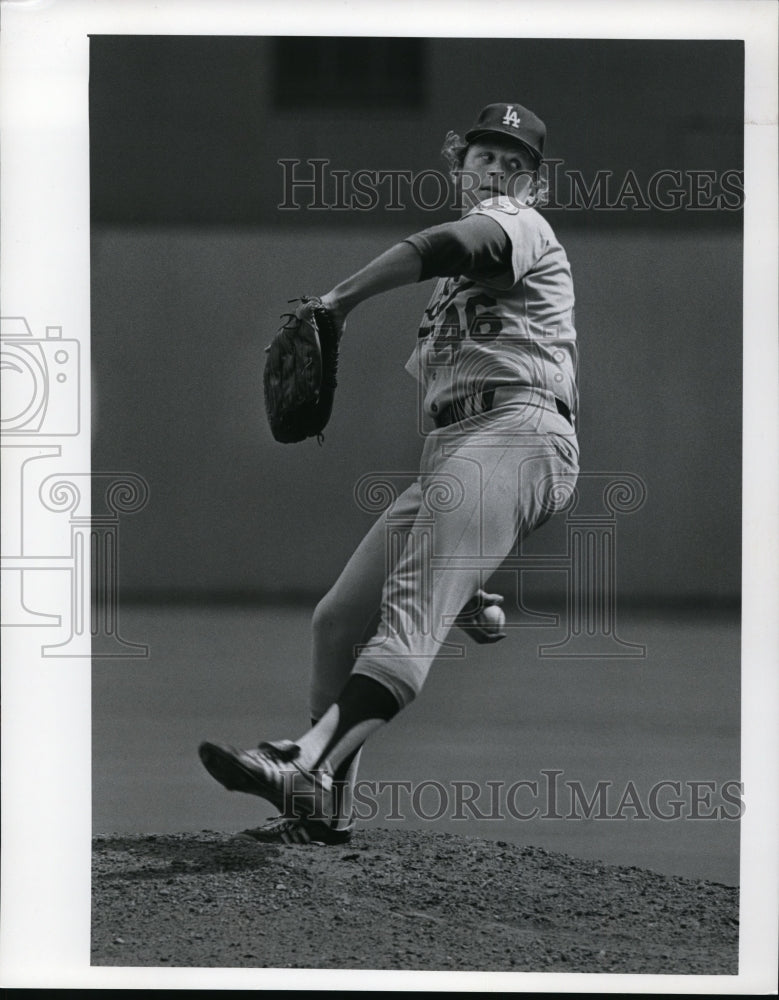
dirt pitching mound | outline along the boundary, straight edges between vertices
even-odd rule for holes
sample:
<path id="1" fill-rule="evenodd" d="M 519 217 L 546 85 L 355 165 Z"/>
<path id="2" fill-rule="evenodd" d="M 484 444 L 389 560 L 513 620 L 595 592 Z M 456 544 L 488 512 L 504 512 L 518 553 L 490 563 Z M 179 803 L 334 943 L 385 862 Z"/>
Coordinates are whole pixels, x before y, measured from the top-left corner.
<path id="1" fill-rule="evenodd" d="M 370 828 L 358 832 L 349 845 L 274 847 L 235 839 L 223 833 L 99 837 L 94 840 L 92 965 L 123 966 L 557 972 L 660 974 L 736 974 L 738 962 L 738 890 L 731 887 L 583 860 L 534 848 L 441 833 Z"/>

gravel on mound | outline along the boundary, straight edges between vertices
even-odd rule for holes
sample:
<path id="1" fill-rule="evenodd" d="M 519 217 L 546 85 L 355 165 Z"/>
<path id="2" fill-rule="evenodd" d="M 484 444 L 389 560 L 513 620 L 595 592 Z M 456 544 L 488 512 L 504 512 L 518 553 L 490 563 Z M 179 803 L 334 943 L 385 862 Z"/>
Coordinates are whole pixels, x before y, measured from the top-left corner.
<path id="1" fill-rule="evenodd" d="M 104 836 L 93 839 L 92 965 L 123 966 L 557 972 L 659 974 L 738 974 L 738 888 L 600 863 L 534 848 L 443 833 L 371 828 L 358 832 L 347 846 L 268 846 L 205 830 L 199 834 Z"/>

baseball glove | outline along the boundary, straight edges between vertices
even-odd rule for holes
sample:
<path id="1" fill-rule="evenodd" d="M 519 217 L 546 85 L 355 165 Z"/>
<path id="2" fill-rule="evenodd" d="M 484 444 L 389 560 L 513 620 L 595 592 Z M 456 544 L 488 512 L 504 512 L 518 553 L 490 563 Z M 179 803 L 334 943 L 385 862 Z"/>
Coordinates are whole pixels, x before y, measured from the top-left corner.
<path id="1" fill-rule="evenodd" d="M 276 440 L 283 443 L 296 443 L 314 436 L 322 443 L 324 429 L 330 419 L 336 386 L 340 338 L 344 328 L 318 297 L 304 296 L 294 312 L 282 315 L 286 321 L 267 348 L 263 381 L 266 411 L 271 431 Z"/>

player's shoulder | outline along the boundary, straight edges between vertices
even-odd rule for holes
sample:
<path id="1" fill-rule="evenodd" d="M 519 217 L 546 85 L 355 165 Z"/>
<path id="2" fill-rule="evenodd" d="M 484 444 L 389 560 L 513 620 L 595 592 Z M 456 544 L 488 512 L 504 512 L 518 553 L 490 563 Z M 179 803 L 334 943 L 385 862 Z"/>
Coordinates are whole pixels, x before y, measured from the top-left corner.
<path id="1" fill-rule="evenodd" d="M 553 238 L 554 234 L 551 226 L 547 220 L 533 207 L 502 195 L 488 198 L 472 208 L 469 214 L 476 215 L 484 215 L 495 219 L 505 228 L 511 230 L 523 229 L 537 232 L 548 238 Z"/>

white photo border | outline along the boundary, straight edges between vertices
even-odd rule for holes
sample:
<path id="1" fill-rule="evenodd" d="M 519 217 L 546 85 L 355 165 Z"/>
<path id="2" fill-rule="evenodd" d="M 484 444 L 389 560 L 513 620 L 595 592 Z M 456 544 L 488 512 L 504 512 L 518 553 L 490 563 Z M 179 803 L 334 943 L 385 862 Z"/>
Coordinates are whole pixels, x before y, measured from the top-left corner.
<path id="1" fill-rule="evenodd" d="M 779 810 L 777 804 L 778 582 L 779 430 L 777 303 L 777 6 L 770 0 L 554 0 L 484 0 L 480 3 L 393 0 L 340 4 L 310 0 L 278 5 L 266 0 L 168 0 L 164 3 L 111 0 L 1 0 L 0 75 L 2 273 L 2 315 L 25 315 L 34 332 L 55 324 L 80 341 L 84 370 L 89 372 L 90 264 L 88 83 L 89 34 L 316 35 L 385 34 L 387 5 L 408 35 L 469 37 L 744 39 L 746 62 L 745 123 L 744 387 L 742 694 L 742 760 L 746 810 L 741 822 L 741 888 L 740 973 L 736 976 L 665 976 L 380 972 L 328 970 L 104 968 L 90 966 L 90 665 L 88 657 L 45 661 L 33 629 L 3 629 L 2 825 L 2 912 L 0 916 L 0 984 L 6 987 L 105 988 L 373 989 L 538 992 L 760 993 L 774 991 L 777 956 Z M 68 472 L 90 473 L 89 391 L 81 385 L 82 433 L 60 442 L 60 457 Z M 4 477 L 3 512 L 9 510 Z"/>

